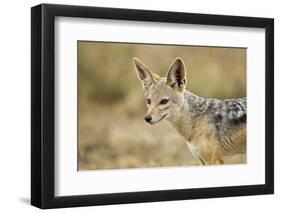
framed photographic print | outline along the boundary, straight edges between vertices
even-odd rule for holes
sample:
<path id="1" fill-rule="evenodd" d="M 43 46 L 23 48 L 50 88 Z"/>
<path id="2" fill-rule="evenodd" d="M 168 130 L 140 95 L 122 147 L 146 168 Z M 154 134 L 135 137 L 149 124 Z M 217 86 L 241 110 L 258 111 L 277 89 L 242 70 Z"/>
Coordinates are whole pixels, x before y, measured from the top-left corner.
<path id="1" fill-rule="evenodd" d="M 31 87 L 32 91 L 31 188 L 31 204 L 41 208 L 51 208 L 143 202 L 267 194 L 273 193 L 274 189 L 274 27 L 274 19 L 266 18 L 246 17 L 155 11 L 121 9 L 43 4 L 31 8 Z"/>

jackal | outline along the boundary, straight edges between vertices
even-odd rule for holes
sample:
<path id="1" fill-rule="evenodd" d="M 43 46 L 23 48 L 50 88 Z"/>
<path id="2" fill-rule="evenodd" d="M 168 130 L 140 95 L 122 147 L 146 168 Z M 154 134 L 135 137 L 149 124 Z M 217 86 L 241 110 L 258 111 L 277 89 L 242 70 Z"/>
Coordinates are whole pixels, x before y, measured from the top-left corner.
<path id="1" fill-rule="evenodd" d="M 223 156 L 231 154 L 246 153 L 246 125 L 247 103 L 246 98 L 221 100 L 199 96 L 191 92 L 186 89 L 186 69 L 183 60 L 179 57 L 174 60 L 167 73 L 166 77 L 160 77 L 156 74 L 148 69 L 136 56 L 133 60 L 137 75 L 142 84 L 144 90 L 146 103 L 148 110 L 144 119 L 151 125 L 166 119 L 171 126 L 175 128 L 180 135 L 184 137 L 189 148 L 192 153 L 203 165 L 218 164 L 224 164 Z"/>

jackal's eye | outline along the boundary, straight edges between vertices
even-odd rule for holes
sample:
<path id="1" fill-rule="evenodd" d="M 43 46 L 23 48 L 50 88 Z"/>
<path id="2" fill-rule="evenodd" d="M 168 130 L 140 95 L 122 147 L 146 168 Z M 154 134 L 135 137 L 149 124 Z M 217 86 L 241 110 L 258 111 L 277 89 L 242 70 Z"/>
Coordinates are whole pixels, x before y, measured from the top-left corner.
<path id="1" fill-rule="evenodd" d="M 146 102 L 149 106 L 151 104 L 151 100 L 150 99 L 146 99 Z"/>
<path id="2" fill-rule="evenodd" d="M 159 103 L 159 104 L 164 105 L 168 103 L 170 101 L 167 99 L 162 99 Z"/>

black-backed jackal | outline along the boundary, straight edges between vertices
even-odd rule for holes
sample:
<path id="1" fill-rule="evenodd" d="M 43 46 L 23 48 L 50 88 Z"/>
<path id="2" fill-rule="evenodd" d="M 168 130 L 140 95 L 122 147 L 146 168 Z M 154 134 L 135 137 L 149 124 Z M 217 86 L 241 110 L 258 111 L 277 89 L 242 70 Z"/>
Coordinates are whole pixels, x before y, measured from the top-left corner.
<path id="1" fill-rule="evenodd" d="M 157 123 L 162 120 L 166 120 L 172 126 L 184 137 L 191 152 L 203 165 L 208 164 L 224 164 L 223 156 L 229 154 L 246 153 L 246 121 L 247 103 L 246 98 L 236 99 L 227 99 L 223 100 L 201 97 L 192 93 L 186 89 L 186 71 L 184 63 L 181 58 L 176 58 L 170 67 L 166 76 L 163 78 L 151 71 L 138 59 L 134 58 L 134 65 L 139 79 L 142 83 L 145 94 L 146 103 L 148 110 L 145 116 L 145 121 L 151 124 Z"/>

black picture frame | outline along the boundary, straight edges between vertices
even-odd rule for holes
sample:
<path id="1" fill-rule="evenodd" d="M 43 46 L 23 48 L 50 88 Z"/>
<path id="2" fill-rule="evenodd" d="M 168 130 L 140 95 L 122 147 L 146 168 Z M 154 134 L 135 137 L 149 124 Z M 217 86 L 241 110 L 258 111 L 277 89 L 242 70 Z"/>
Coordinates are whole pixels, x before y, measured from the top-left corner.
<path id="1" fill-rule="evenodd" d="M 98 7 L 75 6 L 46 4 L 42 4 L 31 8 L 31 204 L 44 209 L 48 208 L 71 207 L 97 205 L 129 203 L 161 201 L 204 198 L 210 198 L 266 194 L 270 194 L 274 193 L 274 20 L 270 18 L 264 18 L 233 16 L 201 14 L 172 12 L 139 10 L 106 8 Z M 257 28 L 264 28 L 266 33 L 265 64 L 266 105 L 265 152 L 265 184 L 257 185 L 235 186 L 216 187 L 212 188 L 184 189 L 155 191 L 103 194 L 63 196 L 56 197 L 54 194 L 55 184 L 54 156 L 55 130 L 55 108 L 54 61 L 55 57 L 54 50 L 54 21 L 57 16 L 69 17 L 92 18 L 154 22 L 191 24 L 244 27 Z"/>

